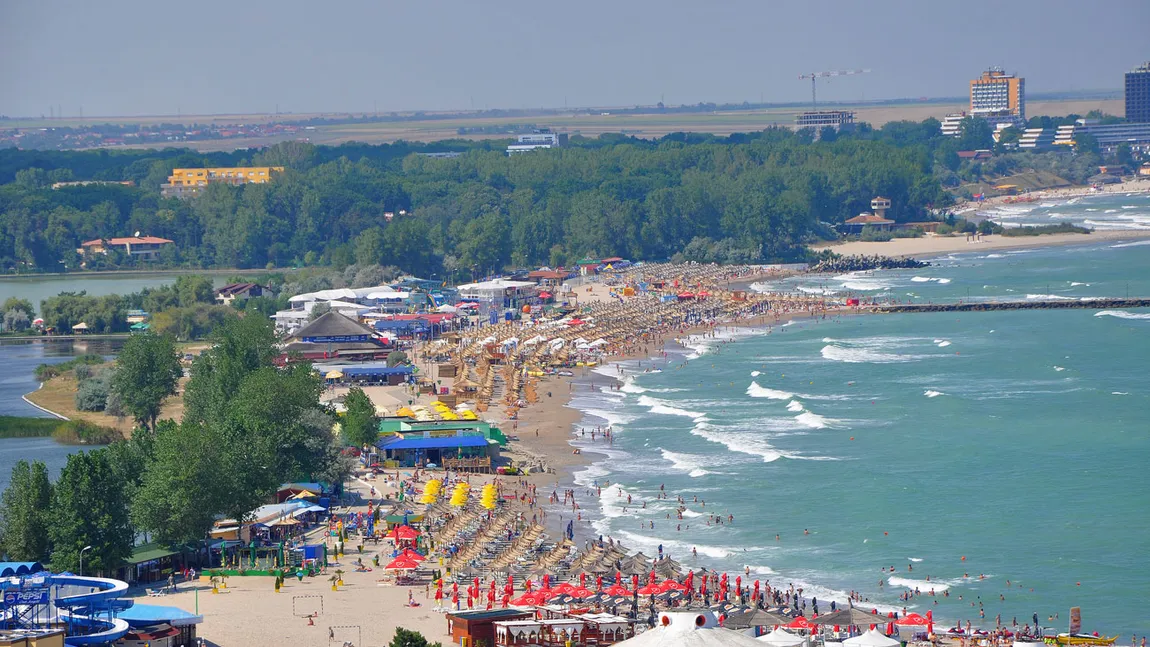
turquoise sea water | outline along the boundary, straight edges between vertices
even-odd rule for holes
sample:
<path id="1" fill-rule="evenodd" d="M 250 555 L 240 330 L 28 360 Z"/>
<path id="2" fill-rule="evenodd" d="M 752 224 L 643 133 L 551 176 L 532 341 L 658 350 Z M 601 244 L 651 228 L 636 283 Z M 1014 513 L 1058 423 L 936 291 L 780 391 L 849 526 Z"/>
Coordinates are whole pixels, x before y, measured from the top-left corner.
<path id="1" fill-rule="evenodd" d="M 793 583 L 821 600 L 843 599 L 854 589 L 883 609 L 933 610 L 938 619 L 993 626 L 996 615 L 1028 623 L 1036 612 L 1044 625 L 1066 630 L 1068 607 L 1081 605 L 1088 630 L 1150 634 L 1150 616 L 1144 609 L 1150 585 L 1150 312 L 1079 310 L 839 317 L 691 344 L 686 352 L 625 365 L 622 388 L 578 391 L 572 404 L 588 413 L 583 425 L 613 425 L 614 443 L 574 441 L 608 456 L 575 476 L 580 485 L 609 482 L 585 530 L 608 535 L 650 555 L 660 546 L 689 566 L 711 565 L 783 586 Z M 759 287 L 861 294 L 906 300 L 1026 299 L 1029 294 L 1071 299 L 1095 296 L 1150 295 L 1150 244 L 1115 242 L 1020 252 L 953 254 L 921 270 L 811 277 Z M 708 512 L 734 515 L 734 524 L 707 525 Z M 914 588 L 937 593 L 900 603 L 899 593 Z M 683 520 L 676 519 L 674 495 L 687 498 Z M 656 499 L 661 485 L 673 498 Z"/>

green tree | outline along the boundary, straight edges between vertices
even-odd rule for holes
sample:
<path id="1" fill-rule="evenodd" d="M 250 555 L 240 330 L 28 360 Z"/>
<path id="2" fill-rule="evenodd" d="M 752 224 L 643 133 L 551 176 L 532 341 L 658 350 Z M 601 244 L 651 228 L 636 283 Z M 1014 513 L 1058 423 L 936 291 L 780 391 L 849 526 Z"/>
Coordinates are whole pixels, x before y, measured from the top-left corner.
<path id="1" fill-rule="evenodd" d="M 1100 146 L 1096 137 L 1088 133 L 1081 132 L 1074 135 L 1074 148 L 1076 153 L 1087 153 L 1097 155 L 1100 151 Z"/>
<path id="2" fill-rule="evenodd" d="M 125 485 L 110 465 L 105 449 L 71 454 L 54 488 L 48 535 L 52 543 L 52 567 L 57 570 L 79 571 L 80 553 L 87 546 L 93 547 L 84 554 L 85 572 L 98 572 L 107 573 L 120 566 L 132 551 L 134 534 L 129 515 L 130 504 Z"/>
<path id="3" fill-rule="evenodd" d="M 0 307 L 0 312 L 6 313 L 14 310 L 23 312 L 30 318 L 35 317 L 35 310 L 32 302 L 26 299 L 15 297 L 8 297 Z"/>
<path id="4" fill-rule="evenodd" d="M 222 509 L 225 493 L 221 489 L 224 471 L 220 442 L 205 425 L 191 424 L 180 425 L 166 419 L 157 425 L 151 456 L 132 501 L 132 518 L 141 529 L 149 532 L 158 541 L 173 545 L 203 539 L 212 526 L 217 512 Z"/>
<path id="5" fill-rule="evenodd" d="M 130 413 L 139 425 L 154 429 L 165 398 L 175 394 L 178 382 L 183 372 L 175 345 L 169 336 L 150 333 L 131 336 L 126 342 L 117 359 L 117 369 L 112 380 L 111 389 L 116 394 L 123 409 Z"/>
<path id="6" fill-rule="evenodd" d="M 206 303 L 210 304 L 215 302 L 215 294 L 212 282 L 206 277 L 198 275 L 182 275 L 176 279 L 174 288 L 178 298 L 179 305 L 185 307 L 193 306 L 199 303 Z"/>
<path id="7" fill-rule="evenodd" d="M 356 263 L 360 265 L 372 265 L 381 263 L 385 256 L 384 232 L 378 227 L 372 227 L 362 232 L 355 240 L 355 249 L 354 254 Z"/>
<path id="8" fill-rule="evenodd" d="M 13 467 L 10 483 L 3 493 L 0 511 L 0 552 L 4 552 L 9 560 L 47 562 L 49 557 L 48 525 L 50 508 L 52 500 L 52 489 L 45 463 L 36 460 L 30 464 L 24 460 L 19 460 Z"/>
<path id="9" fill-rule="evenodd" d="M 397 627 L 396 632 L 393 638 L 389 643 L 389 647 L 442 647 L 439 642 L 431 643 L 418 631 L 408 630 L 401 627 Z"/>
<path id="10" fill-rule="evenodd" d="M 378 421 L 375 410 L 375 406 L 363 390 L 358 387 L 352 387 L 347 394 L 344 401 L 346 412 L 343 416 L 341 425 L 343 437 L 346 443 L 351 446 L 360 447 L 367 445 L 373 445 L 378 438 Z"/>
<path id="11" fill-rule="evenodd" d="M 960 135 L 958 139 L 959 150 L 971 150 L 990 149 L 993 144 L 993 131 L 987 120 L 969 115 L 960 121 Z"/>

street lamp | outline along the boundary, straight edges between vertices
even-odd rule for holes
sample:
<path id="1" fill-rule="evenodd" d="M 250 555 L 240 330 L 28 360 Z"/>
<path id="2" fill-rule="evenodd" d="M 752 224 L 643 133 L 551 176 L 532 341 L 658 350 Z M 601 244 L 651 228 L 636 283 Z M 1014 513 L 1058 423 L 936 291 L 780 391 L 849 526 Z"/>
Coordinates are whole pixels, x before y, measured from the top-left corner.
<path id="1" fill-rule="evenodd" d="M 89 545 L 85 547 L 80 551 L 79 560 L 79 575 L 83 577 L 83 560 L 84 552 L 93 548 Z"/>

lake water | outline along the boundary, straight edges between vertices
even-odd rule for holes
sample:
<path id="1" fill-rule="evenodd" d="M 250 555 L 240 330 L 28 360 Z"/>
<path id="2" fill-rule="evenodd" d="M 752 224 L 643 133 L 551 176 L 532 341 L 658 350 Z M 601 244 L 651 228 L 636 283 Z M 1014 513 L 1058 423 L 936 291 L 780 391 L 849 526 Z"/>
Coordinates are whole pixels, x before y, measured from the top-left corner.
<path id="1" fill-rule="evenodd" d="M 34 376 L 34 369 L 41 364 L 57 364 L 68 360 L 77 355 L 91 353 L 112 356 L 122 347 L 123 340 L 109 340 L 76 340 L 24 341 L 0 340 L 0 401 L 0 415 L 49 418 L 53 417 L 24 401 L 21 396 L 37 389 L 39 385 Z M 50 438 L 0 438 L 0 491 L 7 487 L 13 465 L 19 460 L 41 460 L 47 464 L 53 479 L 66 461 L 67 455 L 82 449 L 76 446 L 59 444 Z"/>
<path id="2" fill-rule="evenodd" d="M 608 456 L 575 476 L 578 485 L 611 482 L 590 514 L 590 529 L 652 555 L 659 545 L 689 567 L 716 567 L 785 587 L 791 582 L 825 602 L 856 590 L 882 609 L 932 610 L 941 622 L 969 621 L 992 628 L 996 615 L 1029 623 L 1033 612 L 1065 632 L 1069 606 L 1082 606 L 1085 628 L 1110 633 L 1150 633 L 1150 616 L 1143 607 L 1150 587 L 1150 469 L 1150 314 L 1147 310 L 1070 310 L 850 316 L 737 333 L 724 340 L 700 340 L 666 359 L 625 364 L 625 382 L 619 390 L 577 392 L 573 405 L 587 413 L 583 425 L 613 425 L 614 445 L 574 441 Z M 951 254 L 926 269 L 798 278 L 758 287 L 916 302 L 986 299 L 1079 299 L 1096 296 L 1150 295 L 1150 240 L 1108 243 L 1016 252 Z M 708 524 L 709 514 L 734 515 L 734 524 Z M 904 604 L 898 595 L 916 587 L 923 594 Z M 688 501 L 681 520 L 676 517 L 675 494 Z M 656 498 L 662 485 L 673 499 Z"/>
<path id="3" fill-rule="evenodd" d="M 140 291 L 145 288 L 152 288 L 174 284 L 179 273 L 133 274 L 119 274 L 79 273 L 78 274 L 40 275 L 30 277 L 10 276 L 0 276 L 0 303 L 11 296 L 30 300 L 38 311 L 42 300 L 66 291 L 76 292 L 84 291 L 93 296 L 102 296 L 112 294 L 124 295 Z M 225 277 L 221 275 L 213 275 L 213 282 L 218 287 L 223 284 Z"/>

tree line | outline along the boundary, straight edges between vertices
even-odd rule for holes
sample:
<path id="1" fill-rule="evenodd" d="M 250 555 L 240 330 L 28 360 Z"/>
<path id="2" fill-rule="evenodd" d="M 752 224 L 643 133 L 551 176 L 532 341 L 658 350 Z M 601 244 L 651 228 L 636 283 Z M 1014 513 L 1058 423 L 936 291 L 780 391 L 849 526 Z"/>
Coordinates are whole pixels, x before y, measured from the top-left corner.
<path id="1" fill-rule="evenodd" d="M 422 276 L 469 278 L 511 266 L 560 265 L 587 256 L 616 255 L 636 259 L 668 259 L 698 238 L 705 238 L 743 258 L 764 261 L 802 259 L 806 242 L 833 235 L 829 227 L 866 209 L 875 194 L 891 198 L 896 221 L 923 219 L 930 208 L 945 206 L 950 200 L 933 173 L 957 144 L 940 136 L 936 119 L 920 123 L 893 122 L 876 131 L 864 125 L 851 132 L 775 129 L 726 137 L 677 133 L 654 141 L 608 134 L 595 139 L 573 136 L 569 147 L 507 157 L 501 141 L 325 146 L 288 142 L 257 152 L 200 154 L 182 150 L 146 151 L 0 151 L 0 267 L 9 272 L 37 271 L 130 266 L 134 260 L 113 254 L 81 258 L 76 251 L 81 241 L 142 232 L 176 241 L 160 255 L 164 266 L 254 268 L 304 266 L 388 265 Z M 268 185 L 210 185 L 194 200 L 161 198 L 160 187 L 174 166 L 281 165 L 287 169 Z M 100 185 L 49 188 L 53 174 L 85 179 L 132 180 L 136 186 Z M 457 150 L 461 156 L 443 159 L 418 154 L 443 150 Z"/>
<path id="2" fill-rule="evenodd" d="M 344 443 L 333 434 L 334 414 L 319 403 L 323 379 L 304 363 L 278 369 L 274 332 L 264 316 L 230 316 L 212 333 L 212 346 L 193 361 L 183 395 L 183 421 L 158 420 L 161 403 L 176 392 L 182 369 L 171 337 L 147 333 L 130 338 L 118 358 L 111 388 L 138 425 L 130 438 L 95 450 L 72 454 L 54 482 L 42 462 L 19 461 L 13 470 L 11 483 L 0 499 L 0 549 L 13 561 L 42 561 L 57 570 L 79 570 L 81 549 L 93 546 L 84 556 L 85 571 L 111 573 L 132 553 L 136 537 L 143 532 L 151 539 L 173 547 L 201 540 L 220 516 L 239 520 L 271 497 L 282 482 L 298 481 L 342 483 L 350 472 L 350 459 L 342 453 Z"/>

